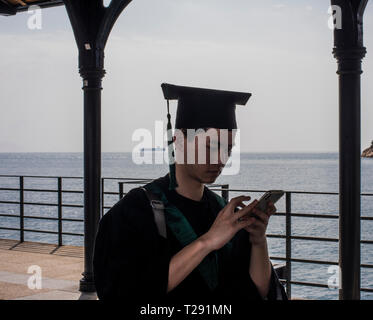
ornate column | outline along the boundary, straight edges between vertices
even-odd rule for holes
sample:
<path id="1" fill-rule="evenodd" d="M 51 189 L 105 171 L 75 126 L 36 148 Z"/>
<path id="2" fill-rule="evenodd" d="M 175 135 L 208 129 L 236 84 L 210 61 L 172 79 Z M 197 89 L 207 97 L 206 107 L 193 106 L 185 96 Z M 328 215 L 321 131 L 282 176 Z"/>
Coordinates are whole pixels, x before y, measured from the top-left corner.
<path id="1" fill-rule="evenodd" d="M 103 0 L 64 0 L 66 8 L 74 33 L 79 52 L 79 71 L 83 80 L 84 102 L 84 243 L 85 247 L 84 256 L 84 268 L 83 277 L 80 282 L 80 291 L 87 292 L 95 291 L 93 275 L 93 257 L 94 243 L 100 217 L 101 202 L 101 100 L 102 80 L 105 74 L 104 65 L 104 49 L 111 30 L 117 18 L 131 0 L 112 0 L 108 7 L 104 7 Z"/>
<path id="2" fill-rule="evenodd" d="M 363 45 L 363 16 L 368 0 L 331 0 L 336 20 L 342 22 L 340 26 L 335 25 L 334 34 L 334 48 L 333 53 L 338 62 L 339 88 L 339 179 L 339 254 L 340 278 L 341 287 L 339 293 L 339 298 L 345 300 L 360 299 L 360 219 L 361 175 L 361 89 L 360 80 L 362 72 L 362 60 L 366 53 L 366 49 Z"/>

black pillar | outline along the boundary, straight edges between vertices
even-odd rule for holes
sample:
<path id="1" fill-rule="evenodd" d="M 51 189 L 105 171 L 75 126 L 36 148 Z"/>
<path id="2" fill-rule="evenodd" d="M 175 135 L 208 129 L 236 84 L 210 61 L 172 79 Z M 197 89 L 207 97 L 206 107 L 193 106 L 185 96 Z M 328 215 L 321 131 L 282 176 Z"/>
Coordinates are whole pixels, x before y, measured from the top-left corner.
<path id="1" fill-rule="evenodd" d="M 105 73 L 104 68 L 104 49 L 111 30 L 116 20 L 125 7 L 129 4 L 132 0 L 112 0 L 108 7 L 104 7 L 103 0 L 64 0 L 65 5 L 74 33 L 79 52 L 79 71 L 83 80 L 84 100 L 84 243 L 85 247 L 84 254 L 84 268 L 83 277 L 80 282 L 80 291 L 87 292 L 95 291 L 93 272 L 93 261 L 94 243 L 100 217 L 101 200 L 101 89 L 102 79 Z"/>
<path id="2" fill-rule="evenodd" d="M 360 300 L 360 219 L 361 175 L 361 88 L 360 81 L 362 60 L 366 53 L 366 49 L 363 45 L 363 28 L 362 24 L 363 14 L 368 0 L 332 0 L 331 4 L 336 6 L 335 15 L 341 13 L 341 17 L 336 18 L 342 20 L 341 29 L 334 29 L 334 48 L 333 53 L 338 62 L 339 88 L 339 194 L 339 253 L 340 279 L 341 287 L 339 293 L 339 298 L 345 300 Z"/>
<path id="3" fill-rule="evenodd" d="M 93 275 L 93 251 L 95 238 L 100 217 L 101 203 L 101 126 L 101 101 L 102 79 L 105 73 L 103 67 L 103 63 L 95 67 L 90 64 L 91 57 L 97 61 L 103 61 L 103 53 L 96 49 L 91 55 L 87 55 L 86 52 L 80 52 L 80 73 L 83 80 L 84 100 L 84 236 L 84 243 L 85 249 L 84 262 L 85 268 L 83 273 L 83 277 L 80 282 L 80 290 L 84 292 L 91 292 L 95 290 Z"/>

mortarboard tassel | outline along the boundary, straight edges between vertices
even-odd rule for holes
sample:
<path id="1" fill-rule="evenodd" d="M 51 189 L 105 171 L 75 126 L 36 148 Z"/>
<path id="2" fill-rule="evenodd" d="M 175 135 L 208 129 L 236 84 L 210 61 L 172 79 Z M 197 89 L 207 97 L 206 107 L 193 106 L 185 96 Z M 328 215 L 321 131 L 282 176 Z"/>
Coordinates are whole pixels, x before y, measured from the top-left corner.
<path id="1" fill-rule="evenodd" d="M 170 178 L 169 190 L 171 190 L 175 189 L 178 185 L 176 181 L 176 176 L 175 155 L 175 151 L 174 153 L 172 134 L 171 116 L 169 112 L 169 100 L 167 100 L 167 116 L 168 120 L 167 127 L 168 147 L 169 164 Z"/>

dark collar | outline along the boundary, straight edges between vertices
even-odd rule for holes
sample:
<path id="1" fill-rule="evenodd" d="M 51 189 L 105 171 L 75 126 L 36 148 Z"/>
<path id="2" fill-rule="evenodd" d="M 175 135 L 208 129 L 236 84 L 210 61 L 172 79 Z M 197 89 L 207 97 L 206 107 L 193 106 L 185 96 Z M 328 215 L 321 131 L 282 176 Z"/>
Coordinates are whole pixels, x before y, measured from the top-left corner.
<path id="1" fill-rule="evenodd" d="M 215 200 L 215 196 L 211 193 L 214 193 L 206 186 L 204 186 L 204 192 L 201 201 L 196 201 L 185 197 L 179 194 L 178 194 L 175 189 L 174 191 L 177 195 L 177 197 L 181 197 L 195 203 L 201 202 L 204 203 L 209 203 L 212 199 Z M 167 188 L 169 188 L 170 179 L 169 174 L 168 172 L 166 175 L 155 180 L 153 181 L 155 182 L 160 186 L 165 194 L 169 195 L 171 191 Z"/>

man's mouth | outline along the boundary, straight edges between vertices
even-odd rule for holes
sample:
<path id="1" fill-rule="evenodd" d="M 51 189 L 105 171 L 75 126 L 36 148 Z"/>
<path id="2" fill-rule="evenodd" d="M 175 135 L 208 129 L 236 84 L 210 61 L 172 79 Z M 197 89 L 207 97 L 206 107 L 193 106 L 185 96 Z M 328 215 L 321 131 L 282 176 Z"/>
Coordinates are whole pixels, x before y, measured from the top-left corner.
<path id="1" fill-rule="evenodd" d="M 212 173 L 216 173 L 214 174 L 219 173 L 222 171 L 220 170 L 210 170 L 207 172 Z"/>

